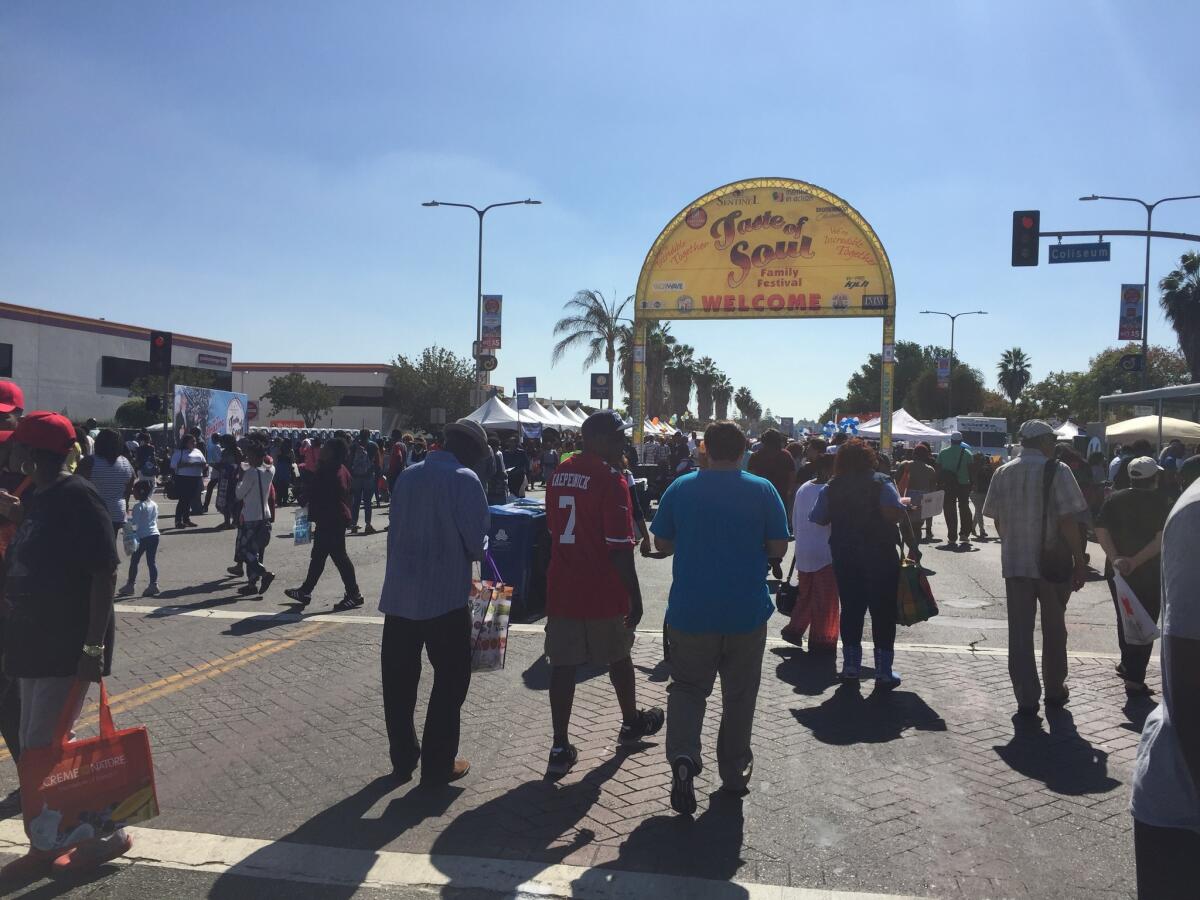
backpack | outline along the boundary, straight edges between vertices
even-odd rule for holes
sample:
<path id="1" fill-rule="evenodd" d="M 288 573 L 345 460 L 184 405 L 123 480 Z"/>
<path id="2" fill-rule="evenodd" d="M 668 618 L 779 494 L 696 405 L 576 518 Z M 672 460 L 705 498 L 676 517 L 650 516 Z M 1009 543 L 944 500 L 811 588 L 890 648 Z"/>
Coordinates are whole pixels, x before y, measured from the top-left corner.
<path id="1" fill-rule="evenodd" d="M 373 473 L 373 465 L 369 454 L 364 446 L 356 443 L 352 452 L 350 469 L 353 476 L 358 477 L 364 477 Z"/>

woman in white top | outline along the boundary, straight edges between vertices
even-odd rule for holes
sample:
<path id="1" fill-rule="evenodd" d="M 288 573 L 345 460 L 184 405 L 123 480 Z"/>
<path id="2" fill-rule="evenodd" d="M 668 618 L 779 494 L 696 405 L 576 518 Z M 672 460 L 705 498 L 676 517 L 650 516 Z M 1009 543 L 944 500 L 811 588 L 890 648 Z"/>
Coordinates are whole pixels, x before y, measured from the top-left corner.
<path id="1" fill-rule="evenodd" d="M 179 448 L 172 453 L 169 464 L 174 474 L 174 481 L 177 504 L 175 512 L 175 528 L 198 527 L 190 518 L 190 513 L 194 500 L 198 495 L 204 478 L 209 468 L 203 453 L 196 448 L 195 439 L 191 434 L 185 434 L 181 439 Z"/>
<path id="2" fill-rule="evenodd" d="M 793 525 L 795 540 L 795 566 L 798 593 L 789 624 L 782 628 L 782 639 L 801 647 L 805 631 L 809 629 L 809 651 L 835 653 L 840 625 L 839 597 L 829 544 L 830 526 L 817 525 L 808 520 L 822 487 L 833 473 L 834 457 L 825 455 L 815 459 L 816 478 L 797 488 L 794 498 Z"/>
<path id="3" fill-rule="evenodd" d="M 135 474 L 132 464 L 125 457 L 120 455 L 122 448 L 119 433 L 111 429 L 101 429 L 94 440 L 95 454 L 84 459 L 78 472 L 92 482 L 104 503 L 114 527 L 114 533 L 119 533 L 126 519 L 126 504 L 132 492 Z"/>

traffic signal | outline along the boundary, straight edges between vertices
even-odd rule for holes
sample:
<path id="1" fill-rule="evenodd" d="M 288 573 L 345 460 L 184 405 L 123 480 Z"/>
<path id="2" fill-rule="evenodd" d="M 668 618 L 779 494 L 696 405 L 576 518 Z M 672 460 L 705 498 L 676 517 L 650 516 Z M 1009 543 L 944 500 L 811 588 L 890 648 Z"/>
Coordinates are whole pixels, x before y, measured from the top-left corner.
<path id="1" fill-rule="evenodd" d="M 151 371 L 156 374 L 168 374 L 171 366 L 172 352 L 172 333 L 163 331 L 150 331 L 150 353 L 149 360 Z"/>
<path id="2" fill-rule="evenodd" d="M 1039 260 L 1040 210 L 1013 211 L 1012 266 L 1038 266 Z"/>

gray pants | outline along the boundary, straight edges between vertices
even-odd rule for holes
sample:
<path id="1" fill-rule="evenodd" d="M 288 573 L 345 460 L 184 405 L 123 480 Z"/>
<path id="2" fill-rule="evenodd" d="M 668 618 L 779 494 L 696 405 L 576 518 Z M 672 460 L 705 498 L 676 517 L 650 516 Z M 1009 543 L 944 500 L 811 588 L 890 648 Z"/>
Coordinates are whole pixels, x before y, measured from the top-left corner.
<path id="1" fill-rule="evenodd" d="M 1009 673 L 1018 705 L 1032 707 L 1039 703 L 1042 692 L 1035 659 L 1034 630 L 1039 602 L 1042 616 L 1042 668 L 1046 698 L 1061 698 L 1066 694 L 1067 660 L 1067 634 L 1065 612 L 1071 589 L 1070 583 L 1057 584 L 1034 578 L 1005 578 L 1008 613 Z"/>
<path id="2" fill-rule="evenodd" d="M 56 732 L 63 710 L 78 679 L 71 677 L 46 677 L 42 678 L 19 678 L 21 707 L 20 744 L 22 750 L 47 747 L 54 743 Z M 71 731 L 82 707 L 86 691 L 80 691 L 75 708 L 71 712 L 67 727 Z"/>
<path id="3" fill-rule="evenodd" d="M 699 770 L 702 766 L 701 735 L 707 701 L 719 673 L 722 687 L 722 714 L 717 743 L 718 768 L 722 784 L 734 790 L 745 788 L 753 768 L 751 737 L 754 714 L 760 683 L 767 628 L 765 624 L 756 630 L 745 634 L 689 633 L 667 628 L 672 676 L 668 691 L 666 751 L 669 762 L 686 756 Z"/>

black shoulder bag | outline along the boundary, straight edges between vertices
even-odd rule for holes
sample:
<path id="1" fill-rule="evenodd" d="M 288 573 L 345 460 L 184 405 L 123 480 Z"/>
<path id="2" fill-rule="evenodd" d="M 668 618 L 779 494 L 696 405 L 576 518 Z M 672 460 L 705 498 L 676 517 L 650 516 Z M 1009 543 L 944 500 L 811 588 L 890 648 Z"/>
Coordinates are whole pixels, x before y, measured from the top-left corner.
<path id="1" fill-rule="evenodd" d="M 1071 580 L 1074 565 L 1072 552 L 1058 530 L 1056 521 L 1052 543 L 1047 544 L 1047 524 L 1051 510 L 1051 495 L 1053 480 L 1058 468 L 1058 460 L 1049 460 L 1044 469 L 1042 496 L 1041 535 L 1039 565 L 1039 570 L 1043 579 L 1052 583 L 1065 583 Z"/>

